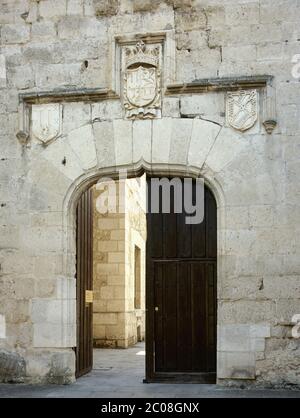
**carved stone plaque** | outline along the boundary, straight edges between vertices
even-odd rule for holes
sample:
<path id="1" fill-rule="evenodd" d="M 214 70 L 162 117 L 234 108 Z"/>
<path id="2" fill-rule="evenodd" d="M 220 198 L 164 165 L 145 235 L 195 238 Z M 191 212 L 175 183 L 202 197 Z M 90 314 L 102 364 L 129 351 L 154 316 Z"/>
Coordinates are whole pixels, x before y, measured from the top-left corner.
<path id="1" fill-rule="evenodd" d="M 161 107 L 161 83 L 159 66 L 160 58 L 160 47 L 152 45 L 147 45 L 142 42 L 138 42 L 135 47 L 126 47 L 124 51 L 125 53 L 125 59 L 124 81 L 123 101 L 127 119 L 149 119 L 159 116 Z"/>
<path id="2" fill-rule="evenodd" d="M 46 144 L 58 137 L 60 133 L 61 125 L 61 109 L 59 104 L 44 104 L 40 105 L 32 105 L 31 126 L 31 131 L 33 136 L 43 143 Z"/>
<path id="3" fill-rule="evenodd" d="M 235 129 L 243 132 L 249 129 L 254 126 L 258 118 L 258 95 L 257 90 L 248 90 L 244 91 L 231 92 L 227 93 L 226 106 L 226 114 L 227 124 Z"/>

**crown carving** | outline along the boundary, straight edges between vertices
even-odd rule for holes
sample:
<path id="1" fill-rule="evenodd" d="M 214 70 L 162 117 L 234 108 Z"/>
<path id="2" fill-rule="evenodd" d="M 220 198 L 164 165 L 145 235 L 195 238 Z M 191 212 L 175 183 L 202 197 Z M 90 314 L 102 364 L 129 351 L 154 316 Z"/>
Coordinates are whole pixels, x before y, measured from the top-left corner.
<path id="1" fill-rule="evenodd" d="M 135 64 L 140 63 L 145 63 L 157 67 L 159 63 L 159 47 L 147 46 L 143 41 L 139 41 L 134 48 L 126 48 L 126 66 L 127 68 Z"/>

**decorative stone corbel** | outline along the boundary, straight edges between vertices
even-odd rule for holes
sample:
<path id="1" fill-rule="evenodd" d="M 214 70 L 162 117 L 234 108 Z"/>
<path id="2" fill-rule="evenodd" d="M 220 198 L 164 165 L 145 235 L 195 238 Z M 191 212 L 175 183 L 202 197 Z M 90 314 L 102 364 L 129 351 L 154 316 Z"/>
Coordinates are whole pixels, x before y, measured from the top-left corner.
<path id="1" fill-rule="evenodd" d="M 277 125 L 277 121 L 273 120 L 265 120 L 263 123 L 264 126 L 267 133 L 271 135 L 274 130 L 275 129 Z"/>
<path id="2" fill-rule="evenodd" d="M 266 87 L 264 97 L 263 109 L 264 117 L 263 121 L 264 120 L 263 124 L 267 133 L 270 135 L 272 134 L 277 125 L 276 108 L 276 94 L 275 89 L 272 85 L 272 80 L 269 80 Z"/>
<path id="3" fill-rule="evenodd" d="M 19 130 L 16 134 L 17 139 L 18 139 L 21 144 L 25 145 L 29 142 L 30 134 L 29 136 L 30 115 L 30 109 L 28 105 L 24 102 L 21 102 L 19 106 Z"/>
<path id="4" fill-rule="evenodd" d="M 20 143 L 24 145 L 26 145 L 28 143 L 29 139 L 29 134 L 21 130 L 17 132 L 16 136 Z"/>

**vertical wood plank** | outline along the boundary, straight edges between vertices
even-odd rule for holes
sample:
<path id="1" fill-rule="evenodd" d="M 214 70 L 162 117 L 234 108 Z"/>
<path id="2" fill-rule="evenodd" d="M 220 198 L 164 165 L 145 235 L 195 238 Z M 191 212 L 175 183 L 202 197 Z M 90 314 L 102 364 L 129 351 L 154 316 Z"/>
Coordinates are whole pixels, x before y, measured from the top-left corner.
<path id="1" fill-rule="evenodd" d="M 82 194 L 77 207 L 77 238 L 76 242 L 77 246 L 76 288 L 77 292 L 77 338 L 76 361 L 76 376 L 79 377 L 87 373 L 92 369 L 93 355 L 92 330 L 92 304 L 85 304 L 85 294 L 86 290 L 92 290 L 93 282 L 93 222 L 93 207 L 92 190 L 90 189 Z"/>
<path id="2" fill-rule="evenodd" d="M 153 312 L 156 304 L 159 309 L 158 313 L 148 315 L 149 328 L 147 332 L 148 339 L 155 339 L 154 351 L 155 365 L 151 368 L 151 361 L 147 356 L 151 371 L 146 376 L 154 377 L 164 373 L 164 376 L 212 373 L 216 373 L 216 339 L 217 305 L 216 279 L 217 265 L 217 225 L 216 202 L 211 192 L 206 187 L 205 192 L 205 215 L 203 223 L 199 225 L 187 225 L 185 221 L 186 214 L 148 214 L 147 271 L 147 285 L 150 290 L 147 296 L 147 304 Z M 192 189 L 195 193 L 195 182 Z"/>

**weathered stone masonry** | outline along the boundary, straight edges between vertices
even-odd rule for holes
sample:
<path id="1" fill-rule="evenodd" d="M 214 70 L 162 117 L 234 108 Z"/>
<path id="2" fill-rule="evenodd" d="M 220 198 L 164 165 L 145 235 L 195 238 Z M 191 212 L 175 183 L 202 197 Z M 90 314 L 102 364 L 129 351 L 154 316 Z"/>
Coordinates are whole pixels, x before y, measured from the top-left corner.
<path id="1" fill-rule="evenodd" d="M 94 347 L 111 347 L 126 348 L 140 340 L 144 340 L 145 328 L 145 259 L 146 225 L 145 205 L 146 189 L 146 180 L 144 175 L 139 182 L 135 179 L 130 179 L 116 183 L 116 194 L 118 202 L 124 202 L 124 207 L 117 206 L 118 213 L 99 213 L 97 208 L 100 204 L 98 200 L 104 185 L 100 182 L 100 189 L 95 186 L 94 191 L 94 247 L 93 251 L 94 265 L 94 272 L 93 335 Z M 135 295 L 138 295 L 139 303 L 135 302 Z M 139 271 L 134 271 L 136 266 Z M 114 187 L 110 193 L 114 193 Z M 139 257 L 136 252 L 140 252 Z"/>
<path id="2" fill-rule="evenodd" d="M 300 312 L 300 188 L 299 184 L 300 170 L 300 83 L 292 75 L 292 57 L 300 52 L 300 4 L 293 0 L 254 0 L 250 1 L 216 0 L 147 1 L 143 0 L 0 0 L 0 325 L 0 381 L 68 383 L 74 381 L 76 335 L 75 252 L 75 207 L 81 191 L 102 175 L 115 175 L 119 167 L 126 167 L 132 174 L 142 171 L 200 175 L 204 178 L 215 194 L 218 204 L 218 379 L 221 384 L 288 386 L 299 386 L 300 340 L 291 337 L 291 318 Z M 125 118 L 120 80 L 121 62 L 118 55 L 126 43 L 135 44 L 139 39 L 161 45 L 161 117 L 147 120 L 130 120 Z M 258 117 L 253 127 L 244 132 L 233 129 L 225 117 L 227 92 L 254 89 L 258 92 Z M 31 117 L 39 114 L 39 104 L 55 104 L 52 131 L 38 132 Z"/>

